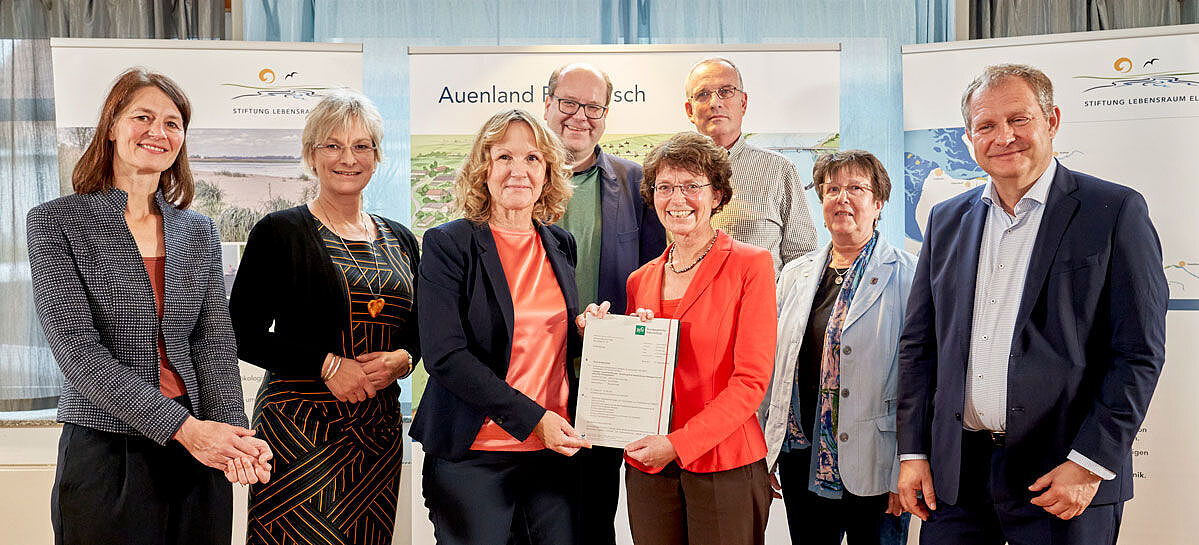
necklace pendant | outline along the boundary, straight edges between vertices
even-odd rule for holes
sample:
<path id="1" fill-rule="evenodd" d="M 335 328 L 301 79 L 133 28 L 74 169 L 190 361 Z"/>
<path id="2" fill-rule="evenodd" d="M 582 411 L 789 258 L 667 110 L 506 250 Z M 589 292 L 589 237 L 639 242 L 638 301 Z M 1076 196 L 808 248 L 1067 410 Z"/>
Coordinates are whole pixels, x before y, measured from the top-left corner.
<path id="1" fill-rule="evenodd" d="M 835 278 L 835 284 L 840 285 L 843 283 L 843 278 L 839 276 Z"/>
<path id="2" fill-rule="evenodd" d="M 369 314 L 373 318 L 377 317 L 383 309 L 385 305 L 385 301 L 382 297 L 378 297 L 367 302 L 367 309 Z"/>

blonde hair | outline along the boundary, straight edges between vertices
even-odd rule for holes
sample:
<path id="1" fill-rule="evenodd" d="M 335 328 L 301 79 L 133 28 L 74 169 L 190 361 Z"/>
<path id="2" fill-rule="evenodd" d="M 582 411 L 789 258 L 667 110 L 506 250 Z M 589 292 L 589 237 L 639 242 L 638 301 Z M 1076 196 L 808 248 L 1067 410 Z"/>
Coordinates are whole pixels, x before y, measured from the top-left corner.
<path id="1" fill-rule="evenodd" d="M 503 138 L 512 123 L 526 123 L 534 133 L 537 147 L 546 162 L 546 178 L 541 194 L 533 208 L 533 218 L 545 224 L 552 224 L 561 219 L 573 191 L 570 181 L 572 174 L 566 164 L 566 153 L 560 139 L 543 124 L 541 120 L 524 110 L 512 109 L 498 112 L 485 122 L 476 135 L 470 152 L 455 178 L 455 206 L 469 220 L 480 223 L 489 221 L 492 211 L 492 199 L 486 184 L 491 164 L 490 149 Z"/>
<path id="2" fill-rule="evenodd" d="M 347 89 L 336 89 L 324 95 L 308 114 L 302 136 L 302 151 L 301 156 L 304 169 L 311 175 L 316 176 L 314 167 L 316 146 L 322 144 L 337 128 L 349 128 L 355 120 L 359 121 L 370 137 L 375 148 L 374 153 L 376 163 L 382 162 L 384 158 L 381 148 L 381 143 L 383 136 L 383 123 L 381 115 L 371 100 L 363 94 Z"/>

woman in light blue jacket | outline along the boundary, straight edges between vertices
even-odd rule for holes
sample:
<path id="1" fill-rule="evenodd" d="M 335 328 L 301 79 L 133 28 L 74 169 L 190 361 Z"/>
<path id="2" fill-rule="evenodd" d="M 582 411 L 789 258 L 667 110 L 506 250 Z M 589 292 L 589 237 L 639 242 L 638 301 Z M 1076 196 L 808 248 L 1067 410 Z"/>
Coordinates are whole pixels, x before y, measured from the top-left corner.
<path id="1" fill-rule="evenodd" d="M 772 485 L 783 493 L 793 543 L 838 545 L 846 532 L 850 545 L 906 542 L 907 515 L 898 519 L 896 433 L 897 347 L 916 262 L 916 257 L 881 240 L 876 228 L 881 209 L 889 197 L 891 182 L 879 160 L 866 151 L 848 150 L 819 158 L 813 173 L 831 243 L 785 265 L 777 282 L 779 325 L 774 375 L 758 416 L 764 427 Z"/>

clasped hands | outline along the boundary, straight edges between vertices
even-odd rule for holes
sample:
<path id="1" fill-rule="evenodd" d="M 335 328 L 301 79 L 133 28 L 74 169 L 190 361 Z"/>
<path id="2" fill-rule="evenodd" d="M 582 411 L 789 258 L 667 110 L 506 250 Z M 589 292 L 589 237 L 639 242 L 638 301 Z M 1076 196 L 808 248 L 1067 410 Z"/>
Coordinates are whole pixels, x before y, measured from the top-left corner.
<path id="1" fill-rule="evenodd" d="M 206 466 L 223 471 L 229 482 L 243 484 L 265 483 L 269 481 L 272 467 L 269 461 L 274 457 L 266 441 L 254 437 L 254 430 L 217 421 L 201 420 L 188 416 L 173 438 L 181 444 L 193 457 Z"/>
<path id="2" fill-rule="evenodd" d="M 406 350 L 401 349 L 394 351 L 385 351 L 365 353 L 353 359 L 327 354 L 321 373 L 326 374 L 336 363 L 336 372 L 324 382 L 333 395 L 340 401 L 352 403 L 361 402 L 374 397 L 378 391 L 383 389 L 395 382 L 398 378 L 407 374 L 412 367 L 412 357 Z"/>
<path id="3" fill-rule="evenodd" d="M 1032 504 L 1041 507 L 1047 512 L 1063 520 L 1068 520 L 1083 513 L 1097 492 L 1101 478 L 1073 461 L 1066 461 L 1036 480 L 1027 490 L 1034 492 L 1045 491 L 1030 500 Z M 898 483 L 900 500 L 904 509 L 922 520 L 926 520 L 931 510 L 936 510 L 936 500 L 929 461 L 917 459 L 901 461 Z"/>
<path id="4" fill-rule="evenodd" d="M 649 435 L 625 445 L 624 451 L 628 456 L 647 467 L 656 468 L 665 466 L 677 458 L 677 452 L 667 436 L 661 435 Z M 588 319 L 603 319 L 607 314 L 611 304 L 607 300 L 599 304 L 590 303 L 576 319 L 576 325 L 581 335 L 584 332 Z M 654 318 L 652 310 L 639 307 L 633 314 L 639 317 L 643 321 L 649 321 Z"/>

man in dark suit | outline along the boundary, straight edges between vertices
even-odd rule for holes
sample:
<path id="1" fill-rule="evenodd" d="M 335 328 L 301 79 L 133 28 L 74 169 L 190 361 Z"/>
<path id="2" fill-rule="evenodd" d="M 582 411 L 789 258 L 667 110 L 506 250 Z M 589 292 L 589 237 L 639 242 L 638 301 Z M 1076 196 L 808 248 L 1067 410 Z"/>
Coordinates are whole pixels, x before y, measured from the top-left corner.
<path id="1" fill-rule="evenodd" d="M 1053 157 L 1052 140 L 1060 126 L 1060 112 L 1053 102 L 1051 81 L 1037 69 L 1021 65 L 991 65 L 964 92 L 961 109 L 975 158 L 991 181 L 932 208 L 918 264 L 901 341 L 898 412 L 899 488 L 904 507 L 926 521 L 921 530 L 921 543 L 1026 543 L 1115 544 L 1124 502 L 1132 497 L 1131 444 L 1142 421 L 1163 364 L 1167 293 L 1159 242 L 1142 196 L 1134 190 L 1066 169 Z"/>

